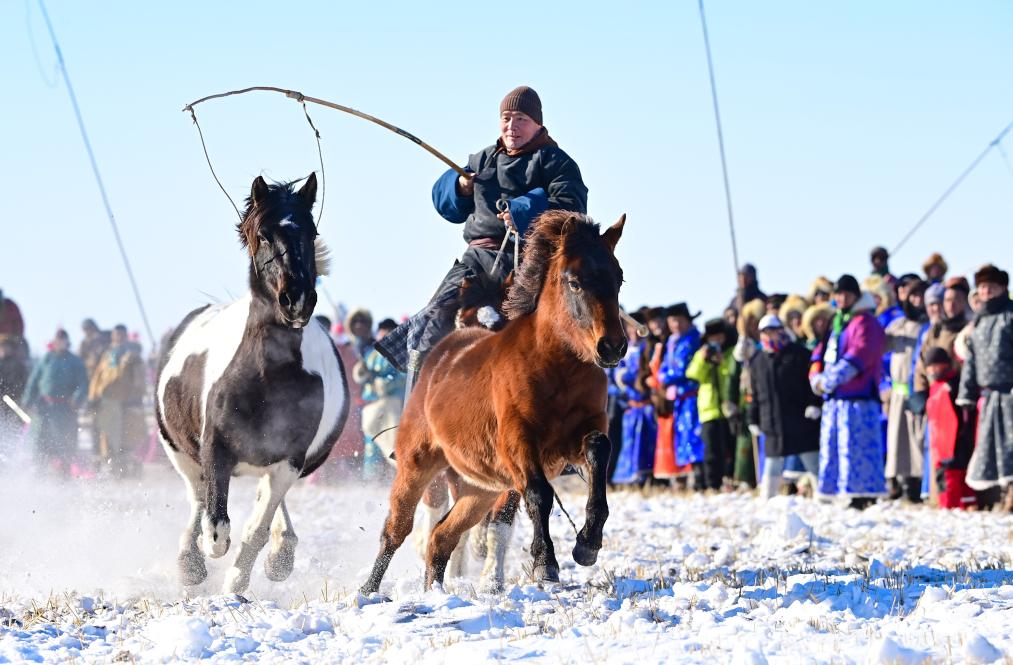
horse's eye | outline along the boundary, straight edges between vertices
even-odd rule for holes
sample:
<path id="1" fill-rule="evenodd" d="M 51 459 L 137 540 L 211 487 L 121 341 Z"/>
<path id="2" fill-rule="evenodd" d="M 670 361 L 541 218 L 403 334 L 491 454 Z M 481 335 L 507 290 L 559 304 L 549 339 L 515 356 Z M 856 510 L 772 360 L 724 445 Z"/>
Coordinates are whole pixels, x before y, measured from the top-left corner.
<path id="1" fill-rule="evenodd" d="M 582 288 L 579 282 L 574 279 L 569 279 L 568 284 L 569 288 L 574 292 L 581 292 Z"/>
<path id="2" fill-rule="evenodd" d="M 268 244 L 269 242 L 268 238 L 263 234 L 258 232 L 257 237 L 258 243 L 262 244 L 260 245 Z"/>

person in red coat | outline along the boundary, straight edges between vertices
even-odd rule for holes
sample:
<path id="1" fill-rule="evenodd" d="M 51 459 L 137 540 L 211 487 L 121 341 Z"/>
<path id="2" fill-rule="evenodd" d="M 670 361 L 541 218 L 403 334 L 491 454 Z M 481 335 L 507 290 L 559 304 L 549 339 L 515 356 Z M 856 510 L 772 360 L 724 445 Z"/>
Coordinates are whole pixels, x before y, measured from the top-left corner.
<path id="1" fill-rule="evenodd" d="M 965 481 L 968 463 L 974 448 L 975 423 L 972 412 L 967 409 L 958 408 L 956 402 L 960 376 L 955 362 L 943 347 L 933 347 L 925 358 L 926 374 L 930 381 L 929 396 L 926 403 L 926 409 L 935 475 L 939 489 L 938 501 L 941 508 L 962 509 L 972 508 L 978 504 L 975 492 L 968 487 Z"/>

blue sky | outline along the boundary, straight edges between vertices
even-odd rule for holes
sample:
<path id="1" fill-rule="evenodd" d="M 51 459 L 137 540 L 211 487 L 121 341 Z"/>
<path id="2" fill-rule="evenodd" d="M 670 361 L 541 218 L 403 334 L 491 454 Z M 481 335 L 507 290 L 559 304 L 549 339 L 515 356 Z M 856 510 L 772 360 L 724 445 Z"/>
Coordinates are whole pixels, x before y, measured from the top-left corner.
<path id="1" fill-rule="evenodd" d="M 291 88 L 373 113 L 422 137 L 459 162 L 495 140 L 498 102 L 519 83 L 534 86 L 542 96 L 546 126 L 583 170 L 593 218 L 608 224 L 625 211 L 629 219 L 618 253 L 628 279 L 621 298 L 629 306 L 687 301 L 714 316 L 733 294 L 734 279 L 703 45 L 696 2 L 330 3 L 79 2 L 49 0 L 48 6 L 156 335 L 197 305 L 243 293 L 246 261 L 233 233 L 234 213 L 210 177 L 183 103 L 208 94 L 260 83 Z M 817 274 L 867 273 L 867 251 L 875 244 L 893 245 L 955 177 L 1013 117 L 1013 5 L 999 0 L 970 3 L 878 2 L 712 2 L 706 6 L 721 100 L 741 259 L 755 262 L 767 291 L 803 291 Z M 84 316 L 141 327 L 62 83 L 55 84 L 54 56 L 35 2 L 0 4 L 5 101 L 0 132 L 0 177 L 6 184 L 2 289 L 23 308 L 31 341 L 38 346 L 59 325 L 68 326 L 76 344 Z M 443 222 L 431 208 L 430 186 L 444 169 L 437 160 L 398 136 L 336 111 L 313 108 L 313 117 L 323 135 L 328 198 L 321 229 L 334 254 L 335 268 L 325 285 L 336 300 L 371 307 L 377 316 L 400 315 L 421 307 L 463 246 L 460 228 Z M 217 170 L 237 201 L 257 174 L 288 181 L 318 168 L 315 147 L 298 104 L 264 93 L 208 103 L 198 111 Z M 892 262 L 896 273 L 919 266 L 931 251 L 941 250 L 955 272 L 967 273 L 986 260 L 1009 264 L 1013 254 L 1013 177 L 995 151 Z"/>

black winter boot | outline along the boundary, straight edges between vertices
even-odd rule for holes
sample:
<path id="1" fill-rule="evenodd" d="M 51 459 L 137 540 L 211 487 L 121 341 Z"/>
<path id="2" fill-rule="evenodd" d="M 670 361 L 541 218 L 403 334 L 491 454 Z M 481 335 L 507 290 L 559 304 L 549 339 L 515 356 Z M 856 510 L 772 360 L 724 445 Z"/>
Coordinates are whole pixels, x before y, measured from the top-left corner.
<path id="1" fill-rule="evenodd" d="M 907 501 L 916 504 L 922 503 L 921 490 L 922 482 L 922 478 L 918 477 L 904 478 L 903 487 L 904 495 Z"/>
<path id="2" fill-rule="evenodd" d="M 875 503 L 876 499 L 871 497 L 856 497 L 851 499 L 848 507 L 856 510 L 863 511 Z"/>

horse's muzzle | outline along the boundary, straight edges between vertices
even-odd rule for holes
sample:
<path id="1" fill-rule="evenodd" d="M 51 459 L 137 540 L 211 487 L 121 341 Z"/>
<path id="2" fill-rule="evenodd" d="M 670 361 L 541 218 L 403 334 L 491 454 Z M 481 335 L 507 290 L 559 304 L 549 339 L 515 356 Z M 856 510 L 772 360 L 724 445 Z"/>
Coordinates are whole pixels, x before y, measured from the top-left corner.
<path id="1" fill-rule="evenodd" d="M 600 367 L 608 369 L 616 367 L 625 356 L 627 351 L 628 344 L 626 339 L 623 336 L 618 343 L 609 340 L 608 337 L 601 337 L 596 346 L 596 362 Z"/>
<path id="2" fill-rule="evenodd" d="M 294 289 L 279 292 L 278 299 L 278 304 L 284 323 L 293 328 L 302 328 L 308 323 L 316 304 L 316 291 L 298 291 Z"/>

